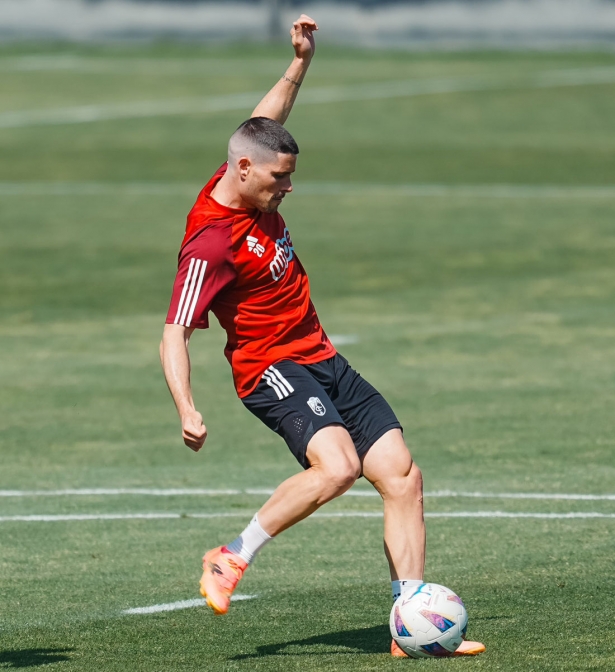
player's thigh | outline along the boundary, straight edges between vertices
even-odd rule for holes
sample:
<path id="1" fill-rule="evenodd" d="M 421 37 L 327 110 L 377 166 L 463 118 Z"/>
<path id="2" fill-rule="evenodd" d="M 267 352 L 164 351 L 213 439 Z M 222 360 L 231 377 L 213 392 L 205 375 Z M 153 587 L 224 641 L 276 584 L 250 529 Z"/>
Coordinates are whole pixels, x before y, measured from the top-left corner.
<path id="1" fill-rule="evenodd" d="M 418 466 L 414 463 L 410 452 L 407 447 L 400 429 L 395 428 L 388 431 L 376 441 L 362 458 L 362 473 L 376 488 L 382 497 L 404 495 L 410 492 L 422 493 L 422 477 Z"/>
<path id="2" fill-rule="evenodd" d="M 366 478 L 371 481 L 378 481 L 393 476 L 405 476 L 409 473 L 413 463 L 411 455 L 405 443 L 401 430 L 397 429 L 392 429 L 379 438 L 362 458 L 363 472 Z"/>
<path id="3" fill-rule="evenodd" d="M 361 464 L 351 437 L 346 428 L 338 423 L 324 427 L 315 433 L 308 444 L 306 454 L 307 460 L 310 466 L 321 471 L 329 480 L 338 481 L 340 485 L 350 484 L 360 476 L 361 470 Z"/>

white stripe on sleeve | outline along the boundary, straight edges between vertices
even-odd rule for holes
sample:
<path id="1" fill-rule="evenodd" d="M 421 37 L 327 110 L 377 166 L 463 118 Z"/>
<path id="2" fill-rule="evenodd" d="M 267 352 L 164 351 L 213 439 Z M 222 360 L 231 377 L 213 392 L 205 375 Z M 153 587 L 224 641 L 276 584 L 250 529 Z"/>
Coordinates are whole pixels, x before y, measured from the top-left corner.
<path id="1" fill-rule="evenodd" d="M 195 259 L 196 263 L 194 269 L 191 280 L 190 285 L 183 308 L 179 323 L 185 326 L 185 322 L 186 318 L 191 302 L 198 276 L 201 263 L 201 260 Z"/>
<path id="2" fill-rule="evenodd" d="M 186 324 L 187 327 L 190 327 L 192 318 L 194 313 L 197 302 L 199 297 L 204 276 L 207 265 L 207 261 L 203 261 L 202 264 L 199 277 L 198 282 L 196 289 L 187 319 Z"/>
<path id="3" fill-rule="evenodd" d="M 190 261 L 188 273 L 184 282 L 178 306 L 178 308 L 174 323 L 178 325 L 179 318 L 181 313 L 184 300 L 188 286 L 189 286 L 195 260 L 193 257 Z"/>

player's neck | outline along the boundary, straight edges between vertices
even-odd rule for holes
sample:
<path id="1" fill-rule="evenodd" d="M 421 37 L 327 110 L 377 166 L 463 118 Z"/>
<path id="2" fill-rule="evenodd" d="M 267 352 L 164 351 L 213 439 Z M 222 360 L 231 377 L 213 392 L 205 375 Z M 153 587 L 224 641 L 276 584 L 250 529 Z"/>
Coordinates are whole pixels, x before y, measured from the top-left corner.
<path id="1" fill-rule="evenodd" d="M 218 182 L 213 189 L 210 195 L 216 202 L 225 207 L 233 209 L 254 209 L 248 203 L 244 201 L 234 186 L 230 177 L 227 172 Z"/>

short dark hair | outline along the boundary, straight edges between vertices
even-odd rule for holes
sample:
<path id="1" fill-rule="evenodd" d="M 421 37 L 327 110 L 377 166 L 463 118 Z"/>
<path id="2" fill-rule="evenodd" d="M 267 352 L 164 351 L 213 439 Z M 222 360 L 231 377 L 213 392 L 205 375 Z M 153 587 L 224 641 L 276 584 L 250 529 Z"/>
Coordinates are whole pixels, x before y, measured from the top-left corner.
<path id="1" fill-rule="evenodd" d="M 237 130 L 243 137 L 255 143 L 276 153 L 299 155 L 299 150 L 298 145 L 290 133 L 281 124 L 274 120 L 264 117 L 254 117 L 247 120 L 240 125 Z"/>

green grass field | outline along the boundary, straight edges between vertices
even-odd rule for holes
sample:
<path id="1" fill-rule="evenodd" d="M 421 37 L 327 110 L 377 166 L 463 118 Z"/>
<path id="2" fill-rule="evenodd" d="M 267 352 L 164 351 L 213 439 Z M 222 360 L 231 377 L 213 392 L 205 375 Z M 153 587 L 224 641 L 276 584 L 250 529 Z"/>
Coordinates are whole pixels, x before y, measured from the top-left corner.
<path id="1" fill-rule="evenodd" d="M 339 349 L 389 399 L 404 424 L 407 440 L 425 475 L 428 543 L 427 578 L 459 591 L 470 610 L 469 636 L 486 642 L 487 653 L 476 659 L 428 661 L 392 660 L 388 654 L 390 589 L 381 543 L 381 518 L 357 516 L 380 511 L 379 498 L 347 496 L 323 509 L 348 515 L 305 520 L 266 548 L 242 581 L 240 592 L 257 598 L 235 604 L 227 617 L 215 618 L 203 607 L 143 615 L 124 615 L 123 610 L 196 598 L 202 551 L 235 537 L 267 495 L 245 491 L 271 488 L 298 469 L 283 442 L 256 421 L 235 397 L 219 327 L 194 335 L 192 348 L 194 394 L 210 431 L 206 448 L 197 456 L 182 445 L 177 420 L 156 357 L 186 215 L 200 187 L 225 158 L 226 141 L 250 108 L 199 112 L 186 99 L 266 90 L 285 69 L 287 49 L 158 45 L 136 47 L 14 46 L 0 48 L 0 489 L 21 491 L 85 488 L 197 488 L 234 490 L 235 494 L 155 496 L 140 494 L 0 497 L 0 669 L 47 667 L 60 670 L 398 670 L 408 666 L 442 670 L 605 671 L 615 669 L 615 578 L 615 499 L 574 499 L 572 495 L 615 495 L 615 76 L 615 55 L 606 53 L 515 53 L 409 54 L 320 48 L 304 89 L 367 86 L 342 100 L 298 105 L 287 124 L 301 147 L 294 193 L 283 206 L 296 249 L 310 274 L 314 301 L 328 333 L 352 338 Z M 6 520 L 11 515 L 178 513 L 180 518 L 42 521 Z M 429 86 L 444 79 L 469 90 L 387 98 L 374 84 Z M 74 106 L 91 106 L 99 121 L 69 124 Z M 560 499 L 502 498 L 503 493 L 564 494 Z M 155 110 L 179 100 L 185 112 L 165 115 Z M 516 514 L 578 514 L 585 517 L 521 517 Z M 434 495 L 445 491 L 483 493 L 482 497 Z"/>

